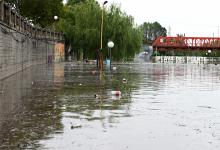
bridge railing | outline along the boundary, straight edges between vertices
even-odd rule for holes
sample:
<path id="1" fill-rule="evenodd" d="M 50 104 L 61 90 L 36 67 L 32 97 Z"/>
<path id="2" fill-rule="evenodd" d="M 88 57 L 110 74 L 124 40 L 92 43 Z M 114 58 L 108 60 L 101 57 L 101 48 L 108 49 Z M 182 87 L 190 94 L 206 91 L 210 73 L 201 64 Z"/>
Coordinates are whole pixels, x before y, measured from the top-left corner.
<path id="1" fill-rule="evenodd" d="M 48 30 L 38 27 L 35 26 L 29 21 L 25 18 L 20 15 L 13 9 L 7 4 L 4 1 L 0 0 L 0 24 L 7 26 L 15 30 L 24 34 L 27 34 L 33 38 L 39 39 L 58 40 L 63 40 L 63 34 L 59 32 L 56 32 Z"/>
<path id="2" fill-rule="evenodd" d="M 153 46 L 153 47 L 162 48 L 176 48 L 185 49 L 189 48 L 194 49 L 220 49 L 220 38 L 208 37 L 159 37 L 154 41 Z"/>

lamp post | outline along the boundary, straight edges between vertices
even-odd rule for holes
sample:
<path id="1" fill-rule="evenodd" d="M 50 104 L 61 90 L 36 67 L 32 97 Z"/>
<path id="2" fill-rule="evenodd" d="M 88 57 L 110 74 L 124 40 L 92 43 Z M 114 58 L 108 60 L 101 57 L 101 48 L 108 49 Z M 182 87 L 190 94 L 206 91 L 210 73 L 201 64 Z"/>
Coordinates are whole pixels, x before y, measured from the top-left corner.
<path id="1" fill-rule="evenodd" d="M 58 20 L 58 16 L 55 15 L 54 18 L 55 21 Z"/>
<path id="2" fill-rule="evenodd" d="M 103 46 L 102 42 L 103 40 L 103 27 L 104 13 L 104 5 L 108 3 L 108 1 L 104 1 L 104 2 L 102 6 L 102 11 L 101 22 L 101 26 L 100 39 L 100 50 L 102 50 Z"/>
<path id="3" fill-rule="evenodd" d="M 102 45 L 103 41 L 103 27 L 104 13 L 104 5 L 108 3 L 108 1 L 104 1 L 104 3 L 102 5 L 101 20 L 101 24 L 100 39 L 100 49 L 98 53 L 99 53 L 99 68 L 101 72 L 103 69 L 103 57 L 101 52 L 103 47 L 103 43 Z"/>
<path id="4" fill-rule="evenodd" d="M 111 50 L 114 46 L 114 43 L 111 41 L 109 41 L 107 45 L 109 49 L 109 56 L 110 66 L 110 70 L 111 68 Z"/>
<path id="5" fill-rule="evenodd" d="M 58 16 L 55 15 L 54 18 L 54 22 L 55 22 L 53 26 L 54 30 L 54 41 L 55 39 L 55 24 L 58 19 Z"/>

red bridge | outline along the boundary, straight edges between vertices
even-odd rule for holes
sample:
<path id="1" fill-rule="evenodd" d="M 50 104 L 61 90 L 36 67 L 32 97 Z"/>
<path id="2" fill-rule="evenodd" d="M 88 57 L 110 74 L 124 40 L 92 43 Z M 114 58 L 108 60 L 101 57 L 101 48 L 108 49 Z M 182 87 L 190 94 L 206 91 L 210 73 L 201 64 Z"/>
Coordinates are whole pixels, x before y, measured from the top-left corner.
<path id="1" fill-rule="evenodd" d="M 183 37 L 179 36 L 181 37 L 159 37 L 155 40 L 153 44 L 153 48 L 159 51 L 168 50 L 205 50 L 212 49 L 210 50 L 217 49 L 215 50 L 220 50 L 220 38 L 208 37 Z"/>

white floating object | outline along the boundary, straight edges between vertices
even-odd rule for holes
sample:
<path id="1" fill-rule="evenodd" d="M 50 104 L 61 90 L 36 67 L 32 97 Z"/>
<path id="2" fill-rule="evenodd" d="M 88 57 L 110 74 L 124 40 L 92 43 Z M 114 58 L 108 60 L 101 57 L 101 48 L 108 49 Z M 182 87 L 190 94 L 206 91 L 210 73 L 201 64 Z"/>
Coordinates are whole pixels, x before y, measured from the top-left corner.
<path id="1" fill-rule="evenodd" d="M 94 69 L 92 72 L 93 75 L 97 73 L 96 69 L 95 71 Z"/>
<path id="2" fill-rule="evenodd" d="M 94 97 L 96 98 L 100 98 L 101 96 L 97 94 L 95 94 Z"/>
<path id="3" fill-rule="evenodd" d="M 112 100 L 120 100 L 121 99 L 121 95 L 117 96 L 113 95 L 111 97 Z"/>
<path id="4" fill-rule="evenodd" d="M 81 82 L 79 85 L 80 86 L 82 86 Z"/>
<path id="5" fill-rule="evenodd" d="M 111 95 L 120 96 L 121 95 L 121 91 L 111 91 Z"/>
<path id="6" fill-rule="evenodd" d="M 127 81 L 124 77 L 123 79 L 123 83 L 127 83 Z"/>
<path id="7" fill-rule="evenodd" d="M 117 68 L 116 67 L 112 67 L 112 70 L 116 70 Z"/>

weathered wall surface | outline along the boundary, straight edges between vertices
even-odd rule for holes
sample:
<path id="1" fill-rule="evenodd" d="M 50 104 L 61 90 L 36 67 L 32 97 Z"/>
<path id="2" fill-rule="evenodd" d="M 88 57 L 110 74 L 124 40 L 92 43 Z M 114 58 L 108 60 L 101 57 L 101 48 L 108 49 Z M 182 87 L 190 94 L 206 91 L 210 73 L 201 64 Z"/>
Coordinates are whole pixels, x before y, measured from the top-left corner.
<path id="1" fill-rule="evenodd" d="M 32 65 L 40 64 L 45 63 L 49 63 L 53 62 L 54 58 L 54 49 L 57 42 L 62 40 L 62 34 L 35 27 L 28 22 L 21 16 L 12 10 L 11 10 L 9 6 L 0 1 L 0 80 L 22 70 Z"/>
<path id="2" fill-rule="evenodd" d="M 32 65 L 34 65 L 49 62 L 50 57 L 53 55 L 54 47 L 54 43 L 53 41 L 49 41 L 33 39 L 23 34 L 13 30 L 0 25 L 1 30 L 0 31 L 0 79 L 4 78 L 24 69 Z M 6 30 L 3 33 L 2 30 Z"/>

